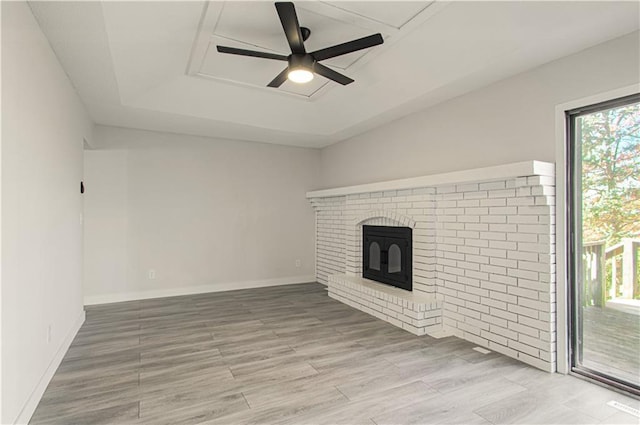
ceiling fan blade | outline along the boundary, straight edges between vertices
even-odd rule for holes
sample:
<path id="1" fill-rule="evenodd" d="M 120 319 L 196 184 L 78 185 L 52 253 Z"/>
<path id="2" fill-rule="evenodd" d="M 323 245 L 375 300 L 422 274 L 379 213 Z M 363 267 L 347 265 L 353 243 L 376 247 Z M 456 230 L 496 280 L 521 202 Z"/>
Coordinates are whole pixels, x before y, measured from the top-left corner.
<path id="1" fill-rule="evenodd" d="M 311 55 L 318 61 L 324 60 L 356 51 L 371 47 L 377 45 L 382 44 L 384 41 L 380 33 L 377 33 L 369 36 L 347 42 L 312 52 Z"/>
<path id="2" fill-rule="evenodd" d="M 355 81 L 354 80 L 325 66 L 316 62 L 313 67 L 313 71 L 318 74 L 343 85 L 347 85 Z"/>
<path id="3" fill-rule="evenodd" d="M 280 20 L 291 50 L 295 54 L 305 54 L 306 52 L 304 47 L 302 34 L 295 9 L 294 4 L 290 2 L 276 2 L 275 4 Z"/>
<path id="4" fill-rule="evenodd" d="M 287 79 L 288 71 L 289 71 L 288 67 L 287 67 L 272 80 L 267 86 L 270 87 L 276 88 L 282 85 Z"/>
<path id="5" fill-rule="evenodd" d="M 285 61 L 289 60 L 287 56 L 258 51 L 248 50 L 230 47 L 224 46 L 216 46 L 218 52 L 238 55 L 254 57 Z"/>

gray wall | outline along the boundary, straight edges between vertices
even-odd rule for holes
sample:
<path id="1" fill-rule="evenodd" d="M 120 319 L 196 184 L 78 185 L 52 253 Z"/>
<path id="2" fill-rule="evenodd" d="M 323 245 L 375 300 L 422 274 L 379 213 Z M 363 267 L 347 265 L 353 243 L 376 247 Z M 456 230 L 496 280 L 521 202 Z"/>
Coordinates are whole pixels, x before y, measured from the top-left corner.
<path id="1" fill-rule="evenodd" d="M 555 161 L 555 105 L 632 84 L 638 84 L 640 77 L 640 34 L 635 32 L 550 63 L 406 117 L 366 133 L 323 149 L 321 157 L 321 181 L 317 188 L 327 188 L 496 165 L 525 160 Z"/>
<path id="2" fill-rule="evenodd" d="M 2 374 L 0 391 L 2 412 L 0 423 L 27 422 L 83 317 L 82 290 L 82 197 L 79 189 L 83 163 L 83 138 L 90 136 L 91 126 L 81 103 L 33 16 L 26 2 L 2 2 L 2 173 L 1 180 L 2 202 L 1 313 L 2 343 L 1 356 Z"/>
<path id="3" fill-rule="evenodd" d="M 99 149 L 85 151 L 85 249 L 84 290 L 85 300 L 91 303 L 244 287 L 274 283 L 297 283 L 314 280 L 314 212 L 304 195 L 319 179 L 319 150 L 214 139 L 101 126 L 96 126 L 94 143 Z M 149 269 L 156 271 L 155 279 L 149 279 Z"/>

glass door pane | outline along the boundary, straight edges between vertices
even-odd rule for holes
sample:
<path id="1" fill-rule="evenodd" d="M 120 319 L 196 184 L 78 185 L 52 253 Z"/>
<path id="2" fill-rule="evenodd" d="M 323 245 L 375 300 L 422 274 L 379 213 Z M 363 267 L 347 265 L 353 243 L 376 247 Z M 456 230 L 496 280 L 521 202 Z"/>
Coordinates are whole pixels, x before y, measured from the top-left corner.
<path id="1" fill-rule="evenodd" d="M 572 275 L 573 348 L 572 363 L 573 370 L 635 391 L 640 389 L 640 293 L 638 260 L 640 243 L 640 98 L 638 95 L 568 112 L 570 151 L 572 159 L 571 182 L 572 201 L 571 222 L 573 254 Z"/>

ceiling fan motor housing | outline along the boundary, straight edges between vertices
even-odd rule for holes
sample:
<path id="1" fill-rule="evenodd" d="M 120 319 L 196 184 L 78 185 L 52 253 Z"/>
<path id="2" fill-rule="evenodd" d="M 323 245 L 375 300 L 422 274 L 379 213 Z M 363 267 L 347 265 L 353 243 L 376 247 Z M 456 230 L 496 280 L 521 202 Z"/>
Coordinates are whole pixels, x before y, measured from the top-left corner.
<path id="1" fill-rule="evenodd" d="M 315 59 L 309 54 L 291 54 L 288 59 L 289 70 L 299 69 L 314 70 Z"/>

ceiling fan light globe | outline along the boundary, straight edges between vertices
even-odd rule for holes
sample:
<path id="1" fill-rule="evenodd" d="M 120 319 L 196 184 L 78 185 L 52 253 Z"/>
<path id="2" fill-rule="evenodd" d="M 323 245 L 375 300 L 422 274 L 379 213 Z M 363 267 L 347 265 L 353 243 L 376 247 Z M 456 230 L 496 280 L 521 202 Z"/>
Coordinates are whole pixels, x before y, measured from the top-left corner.
<path id="1" fill-rule="evenodd" d="M 312 72 L 306 69 L 300 68 L 291 70 L 286 77 L 291 81 L 295 83 L 302 84 L 307 83 L 313 80 L 314 76 Z"/>

